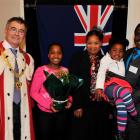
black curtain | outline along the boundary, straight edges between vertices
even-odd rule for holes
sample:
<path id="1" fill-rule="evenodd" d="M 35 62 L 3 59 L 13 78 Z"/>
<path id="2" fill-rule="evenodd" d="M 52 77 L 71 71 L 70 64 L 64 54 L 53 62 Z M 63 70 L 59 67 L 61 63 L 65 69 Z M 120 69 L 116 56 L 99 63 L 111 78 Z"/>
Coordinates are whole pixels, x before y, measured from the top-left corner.
<path id="1" fill-rule="evenodd" d="M 30 7 L 25 7 L 25 19 L 27 23 L 28 31 L 27 29 L 26 44 L 26 51 L 31 54 L 34 59 L 35 63 L 35 70 L 39 65 L 40 67 L 41 62 L 40 57 L 40 50 L 39 46 L 38 33 L 37 25 L 36 12 L 36 8 L 34 7 L 32 7 L 28 6 Z"/>

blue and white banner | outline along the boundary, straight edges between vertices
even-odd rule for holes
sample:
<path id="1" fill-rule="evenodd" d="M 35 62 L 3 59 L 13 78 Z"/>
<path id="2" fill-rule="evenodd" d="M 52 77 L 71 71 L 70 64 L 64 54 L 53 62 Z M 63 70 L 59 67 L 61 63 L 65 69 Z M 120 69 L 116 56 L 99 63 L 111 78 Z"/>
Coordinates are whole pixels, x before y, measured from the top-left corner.
<path id="1" fill-rule="evenodd" d="M 94 25 L 100 26 L 103 29 L 104 33 L 103 47 L 102 48 L 103 52 L 106 52 L 107 47 L 109 39 L 110 39 L 112 30 L 112 18 L 113 6 L 111 5 L 83 5 L 64 5 L 60 6 L 50 5 L 41 5 L 37 6 L 37 21 L 38 25 L 39 41 L 41 54 L 41 58 L 42 64 L 44 64 L 48 63 L 47 54 L 47 49 L 49 44 L 53 42 L 58 42 L 62 44 L 64 48 L 64 54 L 63 65 L 67 67 L 70 58 L 72 54 L 78 50 L 83 50 L 86 44 L 85 43 L 85 38 L 88 31 L 92 29 Z"/>

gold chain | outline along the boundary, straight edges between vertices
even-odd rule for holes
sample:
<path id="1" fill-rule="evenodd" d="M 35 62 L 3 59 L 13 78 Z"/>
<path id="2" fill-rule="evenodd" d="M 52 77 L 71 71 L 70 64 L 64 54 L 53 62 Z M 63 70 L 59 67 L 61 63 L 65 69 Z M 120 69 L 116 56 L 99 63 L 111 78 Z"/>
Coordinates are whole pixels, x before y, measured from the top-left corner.
<path id="1" fill-rule="evenodd" d="M 11 64 L 7 58 L 7 56 L 4 52 L 3 50 L 1 53 L 2 57 L 6 63 L 12 73 L 14 73 L 15 77 L 17 78 L 21 77 L 24 73 L 26 68 L 26 62 L 24 68 L 21 72 L 22 73 L 18 73 L 13 69 Z"/>

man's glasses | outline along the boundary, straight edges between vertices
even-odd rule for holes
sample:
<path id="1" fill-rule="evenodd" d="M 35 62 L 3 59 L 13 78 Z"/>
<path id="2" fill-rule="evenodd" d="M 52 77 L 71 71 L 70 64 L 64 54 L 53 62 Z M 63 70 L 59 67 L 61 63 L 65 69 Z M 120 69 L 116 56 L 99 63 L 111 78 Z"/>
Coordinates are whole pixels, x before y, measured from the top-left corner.
<path id="1" fill-rule="evenodd" d="M 9 27 L 9 30 L 13 33 L 17 33 L 17 31 L 20 35 L 24 35 L 25 34 L 25 30 L 21 29 L 18 30 L 17 28 L 13 27 Z"/>

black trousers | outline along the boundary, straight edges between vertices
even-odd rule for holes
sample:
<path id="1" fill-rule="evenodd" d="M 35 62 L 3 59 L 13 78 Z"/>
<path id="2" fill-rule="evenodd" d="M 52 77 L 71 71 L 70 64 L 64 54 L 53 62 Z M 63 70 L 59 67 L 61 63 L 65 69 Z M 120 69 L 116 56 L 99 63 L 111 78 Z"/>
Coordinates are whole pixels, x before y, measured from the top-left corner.
<path id="1" fill-rule="evenodd" d="M 71 124 L 71 130 L 69 136 L 69 140 L 92 140 L 101 140 L 105 139 L 109 140 L 113 140 L 113 136 L 111 132 L 113 131 L 112 124 L 111 125 L 111 120 L 109 120 L 110 106 L 107 104 L 103 102 L 95 102 L 91 101 L 84 109 L 84 112 L 82 118 L 77 118 L 73 116 L 73 112 L 72 111 Z"/>
<path id="2" fill-rule="evenodd" d="M 67 127 L 66 123 L 67 125 L 66 111 L 59 112 L 55 113 L 48 113 L 44 112 L 39 109 L 37 109 L 37 126 L 36 124 L 37 128 L 36 130 L 37 136 L 37 140 L 66 140 L 66 133 Z"/>
<path id="3" fill-rule="evenodd" d="M 137 122 L 133 120 L 132 120 L 130 116 L 128 116 L 128 120 L 126 132 L 126 139 L 124 140 L 140 140 L 140 121 L 139 122 Z M 140 115 L 140 104 L 136 104 L 138 105 L 135 105 L 136 109 L 139 113 Z M 139 115 L 139 120 L 140 120 L 140 116 Z"/>
<path id="4" fill-rule="evenodd" d="M 13 130 L 14 140 L 20 140 L 21 138 L 21 125 L 20 112 L 20 103 L 18 104 L 13 103 Z"/>

